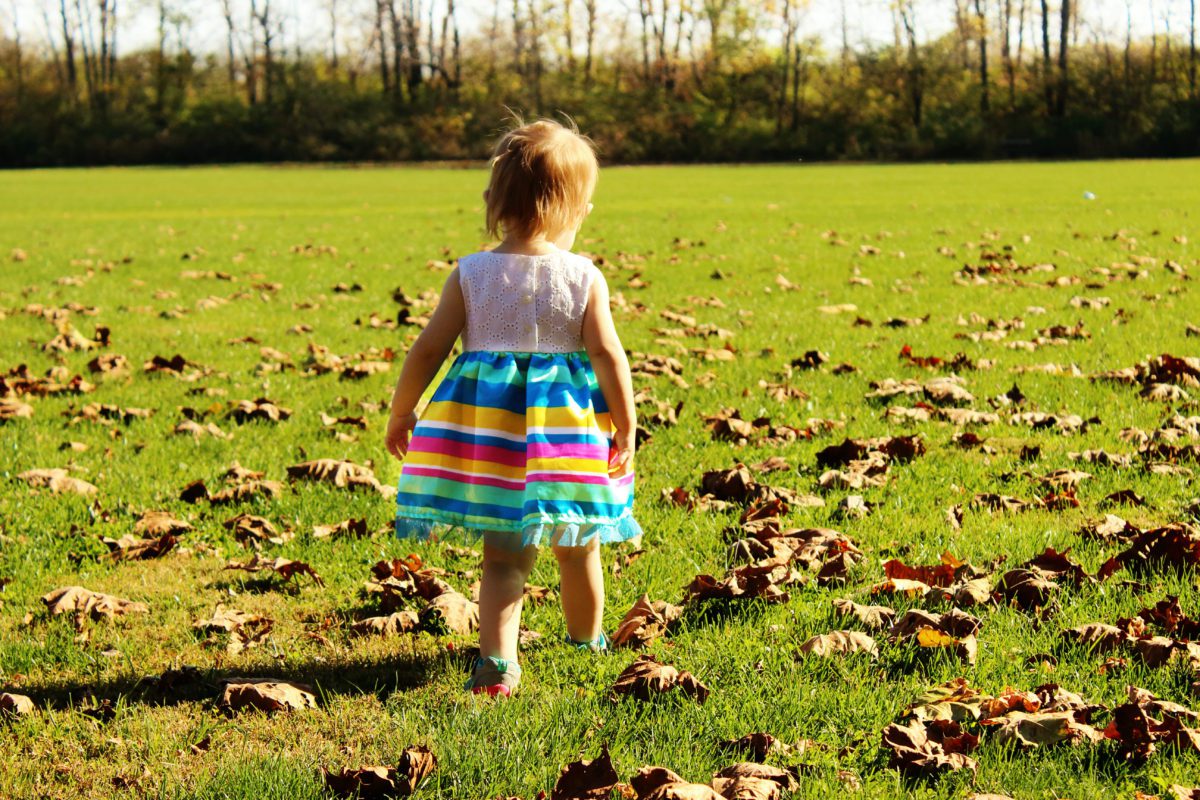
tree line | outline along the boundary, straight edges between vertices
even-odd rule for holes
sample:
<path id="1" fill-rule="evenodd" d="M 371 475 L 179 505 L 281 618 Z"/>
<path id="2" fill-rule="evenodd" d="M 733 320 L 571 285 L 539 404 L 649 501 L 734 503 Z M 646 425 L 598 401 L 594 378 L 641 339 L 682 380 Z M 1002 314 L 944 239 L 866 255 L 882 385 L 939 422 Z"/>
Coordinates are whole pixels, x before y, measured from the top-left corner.
<path id="1" fill-rule="evenodd" d="M 896 0 L 879 8 L 891 20 L 891 41 L 853 43 L 844 0 L 840 41 L 814 34 L 806 0 L 494 0 L 489 14 L 466 31 L 456 0 L 320 0 L 327 42 L 319 47 L 301 35 L 316 26 L 280 12 L 279 0 L 153 0 L 157 34 L 153 46 L 119 51 L 126 12 L 118 0 L 47 0 L 41 11 L 42 37 L 36 46 L 28 42 L 29 21 L 16 20 L 0 37 L 0 164 L 11 166 L 123 163 L 457 159 L 482 157 L 511 108 L 529 116 L 567 113 L 598 142 L 604 158 L 617 162 L 1139 156 L 1200 155 L 1195 0 L 1160 0 L 1151 7 L 1152 34 L 1134 36 L 1132 0 L 1122 30 L 1107 30 L 1083 13 L 1077 0 L 953 0 L 953 19 L 935 19 L 951 6 L 916 0 Z M 222 21 L 223 47 L 208 53 L 192 46 L 196 15 Z"/>

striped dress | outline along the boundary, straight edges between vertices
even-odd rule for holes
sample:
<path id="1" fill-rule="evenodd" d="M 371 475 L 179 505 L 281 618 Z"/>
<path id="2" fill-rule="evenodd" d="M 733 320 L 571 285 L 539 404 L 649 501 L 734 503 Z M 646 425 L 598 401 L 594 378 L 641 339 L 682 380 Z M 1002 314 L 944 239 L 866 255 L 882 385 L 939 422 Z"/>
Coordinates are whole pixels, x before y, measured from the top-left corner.
<path id="1" fill-rule="evenodd" d="M 491 531 L 505 534 L 499 540 L 513 549 L 548 543 L 579 547 L 598 537 L 602 543 L 631 539 L 642 532 L 632 515 L 633 474 L 610 478 L 607 465 L 613 425 L 582 340 L 581 327 L 592 280 L 604 280 L 590 260 L 562 250 L 542 257 L 484 252 L 459 259 L 458 270 L 466 308 L 463 353 L 453 362 L 414 429 L 397 488 L 397 536 L 427 538 L 439 524 L 476 533 Z"/>

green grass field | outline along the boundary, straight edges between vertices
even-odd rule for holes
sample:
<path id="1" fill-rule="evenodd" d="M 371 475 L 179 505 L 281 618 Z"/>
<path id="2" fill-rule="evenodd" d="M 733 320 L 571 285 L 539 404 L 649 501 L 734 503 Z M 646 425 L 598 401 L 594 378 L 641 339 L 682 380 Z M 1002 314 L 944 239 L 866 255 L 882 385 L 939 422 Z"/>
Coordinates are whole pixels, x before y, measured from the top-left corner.
<path id="1" fill-rule="evenodd" d="M 1200 614 L 1195 567 L 1161 565 L 1055 589 L 1056 614 L 1000 600 L 966 609 L 981 619 L 976 665 L 877 633 L 878 656 L 796 657 L 800 643 L 831 630 L 864 629 L 833 614 L 832 600 L 948 610 L 927 599 L 872 595 L 886 560 L 936 565 L 944 551 L 990 571 L 993 588 L 1003 574 L 1050 548 L 1070 550 L 1089 575 L 1126 546 L 1080 536 L 1082 526 L 1108 512 L 1143 528 L 1196 519 L 1199 493 L 1184 457 L 1176 469 L 1151 470 L 1124 428 L 1152 433 L 1174 414 L 1197 415 L 1195 400 L 1139 397 L 1139 387 L 1087 378 L 1163 354 L 1200 355 L 1200 301 L 1189 277 L 1200 273 L 1200 162 L 606 169 L 577 249 L 604 257 L 625 348 L 637 354 L 676 356 L 685 383 L 637 375 L 636 386 L 671 406 L 682 401 L 678 424 L 647 431 L 653 436 L 639 453 L 637 515 L 646 531 L 643 556 L 625 565 L 631 546 L 605 551 L 610 631 L 642 594 L 678 605 L 698 573 L 722 577 L 741 507 L 702 512 L 671 505 L 660 496 L 676 486 L 698 494 L 702 473 L 781 456 L 790 468 L 758 476 L 761 482 L 823 497 L 824 507 L 792 507 L 783 528 L 836 528 L 864 553 L 843 584 L 821 585 L 812 571 L 788 599 L 695 602 L 647 651 L 693 674 L 712 691 L 704 705 L 675 693 L 649 701 L 612 701 L 609 689 L 636 653 L 625 648 L 596 658 L 560 645 L 561 616 L 554 601 L 526 606 L 525 625 L 542 636 L 524 654 L 521 692 L 508 703 L 469 697 L 462 689 L 473 637 L 350 635 L 350 623 L 380 612 L 365 592 L 371 564 L 415 552 L 461 592 L 478 578 L 478 563 L 468 552 L 397 541 L 382 530 L 391 521 L 392 501 L 374 492 L 287 479 L 286 467 L 319 457 L 369 464 L 383 485 L 394 484 L 400 467 L 381 446 L 386 412 L 359 403 L 387 402 L 404 351 L 419 329 L 368 324 L 396 319 L 393 297 L 441 288 L 446 262 L 483 245 L 480 170 L 314 168 L 135 169 L 6 173 L 0 178 L 0 375 L 8 374 L 9 400 L 32 407 L 32 416 L 0 422 L 0 690 L 31 697 L 35 710 L 0 722 L 0 797 L 316 798 L 327 796 L 318 769 L 394 764 L 407 745 L 428 745 L 439 764 L 414 797 L 476 798 L 549 794 L 563 766 L 608 746 L 623 781 L 647 764 L 668 767 L 693 782 L 741 759 L 716 745 L 755 731 L 821 745 L 768 756 L 768 763 L 802 767 L 792 797 L 963 797 L 983 791 L 1020 798 L 1170 797 L 1168 786 L 1197 786 L 1200 755 L 1161 745 L 1143 764 L 1122 759 L 1114 741 L 1021 748 L 979 725 L 976 769 L 912 780 L 890 766 L 879 735 L 927 688 L 963 676 L 979 692 L 1055 684 L 1104 707 L 1091 720 L 1103 732 L 1127 685 L 1198 710 L 1197 659 L 1181 641 L 1170 663 L 1152 667 L 1135 647 L 1122 668 L 1099 669 L 1108 655 L 1062 639 L 1062 630 L 1092 622 L 1114 623 L 1173 594 L 1193 620 Z M 922 368 L 897 355 L 906 344 L 917 357 L 965 355 L 978 369 L 958 369 L 980 412 L 1016 384 L 1027 400 L 970 429 L 994 449 L 963 449 L 949 421 L 899 421 L 884 416 L 921 396 L 865 399 L 871 382 L 949 374 L 948 366 Z M 928 452 L 908 463 L 892 463 L 881 484 L 859 490 L 819 487 L 817 452 L 848 438 L 920 434 Z M 222 523 L 242 511 L 295 535 L 261 552 L 310 563 L 325 586 L 222 568 L 252 555 Z M 222 713 L 219 681 L 235 675 L 285 678 L 315 686 L 317 708 L 287 713 Z M 169 510 L 193 528 L 160 558 L 109 559 L 102 537 L 121 539 L 145 510 Z M 703 417 L 735 407 L 744 418 L 805 429 L 811 417 L 845 425 L 792 443 L 715 441 Z M 49 615 L 40 598 L 58 587 L 76 585 L 146 604 L 149 612 L 85 622 Z M 1035 499 L 1051 491 L 1039 478 L 1072 466 L 1092 474 L 1077 489 L 1078 506 L 999 513 L 972 506 L 978 492 Z M 192 625 L 220 605 L 267 617 L 274 622 L 266 639 L 234 656 Z M 220 505 L 178 499 L 197 478 L 215 493 L 235 461 L 282 483 L 279 496 Z M 337 372 L 308 376 L 310 343 L 344 356 L 392 348 L 391 369 L 343 380 Z M 64 468 L 99 488 L 92 498 L 32 487 L 16 476 L 30 469 Z M 92 393 L 16 394 L 16 367 L 35 377 L 83 375 Z M 238 422 L 226 413 L 237 401 L 268 397 L 294 414 L 281 422 Z M 61 323 L 90 339 L 99 324 L 112 330 L 102 349 L 45 352 Z M 1017 412 L 1100 418 L 1069 434 L 1009 423 Z M 986 263 L 1053 266 L 1053 271 L 1000 270 L 979 286 L 955 283 L 957 270 Z M 130 421 L 75 419 L 89 402 L 154 410 Z M 1022 321 L 1005 339 L 973 341 L 971 317 Z M 367 537 L 314 538 L 313 526 L 365 517 Z M 155 691 L 141 680 L 189 664 L 200 677 L 169 691 Z M 1090 336 L 1023 349 L 1043 329 L 1080 322 Z M 181 355 L 195 381 L 142 370 L 144 361 Z M 1067 453 L 1090 449 L 1133 455 L 1125 467 L 1071 461 Z M 662 317 L 669 310 L 731 334 L 725 341 L 672 331 L 688 323 Z M 171 433 L 188 413 L 232 436 L 225 439 Z M 112 374 L 91 374 L 86 365 L 99 354 L 123 354 L 129 367 Z M 857 518 L 836 513 L 842 497 L 862 495 L 870 514 Z M 553 558 L 540 559 L 532 583 L 557 587 Z M 829 361 L 814 370 L 788 367 L 807 351 L 820 350 Z M 1145 506 L 1102 505 L 1123 488 L 1145 496 Z M 364 415 L 367 428 L 324 426 L 321 417 Z M 759 382 L 788 383 L 808 398 L 775 396 Z M 1071 305 L 1071 298 L 1109 298 L 1103 308 Z M 946 521 L 949 506 L 962 505 L 961 531 Z M 928 317 L 920 326 L 890 327 L 885 320 Z M 1060 364 L 1066 373 L 1017 370 L 1028 365 Z"/>

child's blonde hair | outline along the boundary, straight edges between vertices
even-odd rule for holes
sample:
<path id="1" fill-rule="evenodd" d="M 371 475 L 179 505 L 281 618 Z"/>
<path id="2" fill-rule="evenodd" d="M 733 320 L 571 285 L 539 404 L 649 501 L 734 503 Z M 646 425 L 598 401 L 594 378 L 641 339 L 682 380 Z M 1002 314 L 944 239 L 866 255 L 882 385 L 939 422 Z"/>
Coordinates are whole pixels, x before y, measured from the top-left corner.
<path id="1" fill-rule="evenodd" d="M 575 129 L 551 120 L 540 120 L 527 124 L 521 124 L 503 136 L 493 151 L 486 204 L 486 223 L 488 234 L 498 237 L 511 234 L 527 239 L 537 234 L 554 235 L 577 227 L 587 213 L 588 205 L 598 177 L 598 164 L 592 142 Z"/>

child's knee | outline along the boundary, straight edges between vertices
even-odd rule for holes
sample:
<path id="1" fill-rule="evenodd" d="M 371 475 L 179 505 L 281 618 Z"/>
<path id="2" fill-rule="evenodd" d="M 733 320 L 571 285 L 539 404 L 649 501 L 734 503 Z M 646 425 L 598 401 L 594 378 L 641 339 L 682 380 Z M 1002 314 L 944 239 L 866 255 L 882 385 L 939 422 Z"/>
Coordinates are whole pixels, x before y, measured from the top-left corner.
<path id="1" fill-rule="evenodd" d="M 513 550 L 498 546 L 484 546 L 483 562 L 486 567 L 516 570 L 526 574 L 532 570 L 536 557 L 536 547 L 527 547 L 521 550 Z"/>
<path id="2" fill-rule="evenodd" d="M 584 562 L 593 557 L 598 551 L 597 543 L 595 541 L 581 546 L 567 546 L 555 544 L 552 551 L 559 562 L 576 563 Z"/>

